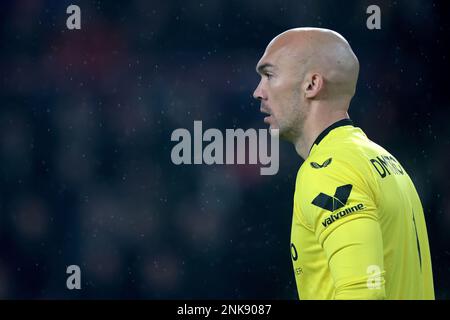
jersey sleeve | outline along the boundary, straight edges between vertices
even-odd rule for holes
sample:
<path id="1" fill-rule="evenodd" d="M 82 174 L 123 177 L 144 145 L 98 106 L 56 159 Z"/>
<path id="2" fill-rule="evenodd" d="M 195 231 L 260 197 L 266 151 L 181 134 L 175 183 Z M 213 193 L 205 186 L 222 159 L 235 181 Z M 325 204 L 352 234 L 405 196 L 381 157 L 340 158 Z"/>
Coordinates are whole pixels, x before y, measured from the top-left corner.
<path id="1" fill-rule="evenodd" d="M 383 242 L 376 209 L 376 195 L 372 193 L 375 188 L 370 186 L 370 179 L 352 169 L 352 166 L 333 159 L 333 164 L 323 168 L 307 168 L 300 177 L 303 181 L 297 181 L 300 185 L 299 199 L 301 219 L 315 235 L 317 240 L 324 250 L 335 286 L 335 299 L 379 299 L 384 297 Z"/>

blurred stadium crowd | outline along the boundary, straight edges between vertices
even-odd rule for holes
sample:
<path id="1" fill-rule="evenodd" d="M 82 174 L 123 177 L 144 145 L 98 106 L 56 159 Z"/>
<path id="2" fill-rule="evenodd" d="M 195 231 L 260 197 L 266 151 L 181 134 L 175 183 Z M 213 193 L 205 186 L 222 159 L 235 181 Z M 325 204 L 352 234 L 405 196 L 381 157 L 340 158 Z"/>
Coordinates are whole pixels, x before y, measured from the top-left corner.
<path id="1" fill-rule="evenodd" d="M 280 172 L 275 176 L 260 176 L 258 165 L 196 166 L 174 166 L 170 158 L 172 131 L 177 128 L 193 130 L 193 120 L 202 120 L 204 128 L 263 128 L 259 105 L 251 96 L 259 80 L 254 68 L 267 44 L 275 35 L 291 27 L 310 26 L 331 28 L 343 34 L 350 42 L 361 63 L 358 89 L 350 110 L 351 117 L 371 138 L 393 153 L 410 174 L 422 199 L 428 225 L 437 298 L 449 298 L 450 294 L 450 186 L 447 166 L 450 161 L 450 148 L 448 71 L 449 59 L 447 3 L 432 1 L 378 1 L 382 14 L 382 30 L 369 31 L 366 27 L 368 1 L 349 1 L 345 6 L 335 1 L 127 1 L 2 1 L 0 67 L 0 298 L 122 298 L 199 298 L 296 299 L 296 292 L 289 248 L 293 191 L 296 173 L 302 162 L 291 145 L 280 143 Z M 71 2 L 81 7 L 82 30 L 72 31 L 66 29 L 66 8 Z M 71 291 L 66 288 L 66 267 L 74 263 L 82 269 L 82 289 Z"/>

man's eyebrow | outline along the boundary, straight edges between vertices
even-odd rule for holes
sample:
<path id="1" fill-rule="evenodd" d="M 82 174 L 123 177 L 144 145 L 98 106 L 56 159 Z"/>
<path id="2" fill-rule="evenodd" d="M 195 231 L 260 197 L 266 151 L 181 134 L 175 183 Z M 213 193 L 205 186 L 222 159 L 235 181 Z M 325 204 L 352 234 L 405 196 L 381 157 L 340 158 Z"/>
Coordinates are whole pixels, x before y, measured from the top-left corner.
<path id="1" fill-rule="evenodd" d="M 258 74 L 262 74 L 266 69 L 270 68 L 274 68 L 275 66 L 273 64 L 269 63 L 265 63 L 263 64 L 262 64 L 258 66 L 257 67 L 256 71 Z"/>

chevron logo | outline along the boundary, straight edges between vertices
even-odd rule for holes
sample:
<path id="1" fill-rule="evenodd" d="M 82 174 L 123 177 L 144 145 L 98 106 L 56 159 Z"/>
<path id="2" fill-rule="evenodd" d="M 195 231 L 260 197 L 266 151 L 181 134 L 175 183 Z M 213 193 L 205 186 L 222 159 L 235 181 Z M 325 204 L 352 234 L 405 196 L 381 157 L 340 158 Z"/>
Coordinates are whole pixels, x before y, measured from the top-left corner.
<path id="1" fill-rule="evenodd" d="M 337 187 L 334 195 L 332 196 L 322 193 L 315 197 L 311 204 L 326 210 L 332 212 L 343 207 L 347 204 L 348 199 L 352 189 L 352 185 L 350 184 Z"/>
<path id="2" fill-rule="evenodd" d="M 332 158 L 330 158 L 326 160 L 322 163 L 324 164 L 320 164 L 316 162 L 312 162 L 310 163 L 311 167 L 315 168 L 316 169 L 324 168 L 328 166 L 332 161 Z"/>

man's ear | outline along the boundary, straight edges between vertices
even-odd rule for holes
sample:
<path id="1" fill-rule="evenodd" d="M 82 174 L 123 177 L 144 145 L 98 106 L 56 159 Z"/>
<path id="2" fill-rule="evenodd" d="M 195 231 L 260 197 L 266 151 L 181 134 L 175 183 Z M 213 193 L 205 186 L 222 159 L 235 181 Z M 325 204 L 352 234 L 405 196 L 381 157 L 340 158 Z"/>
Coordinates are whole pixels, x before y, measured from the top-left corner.
<path id="1" fill-rule="evenodd" d="M 318 96 L 321 91 L 323 87 L 323 83 L 324 83 L 322 75 L 317 73 L 313 73 L 306 76 L 304 90 L 305 94 L 305 98 L 312 99 Z"/>

